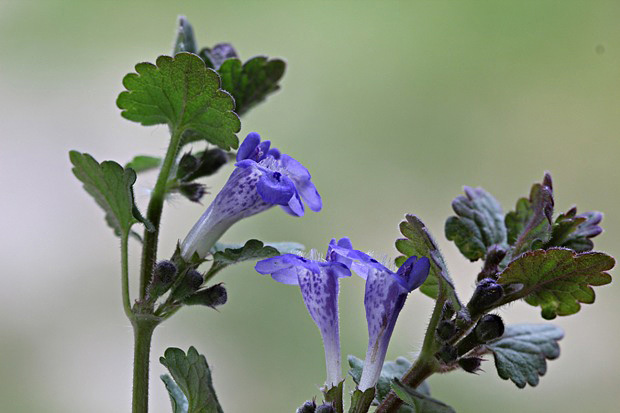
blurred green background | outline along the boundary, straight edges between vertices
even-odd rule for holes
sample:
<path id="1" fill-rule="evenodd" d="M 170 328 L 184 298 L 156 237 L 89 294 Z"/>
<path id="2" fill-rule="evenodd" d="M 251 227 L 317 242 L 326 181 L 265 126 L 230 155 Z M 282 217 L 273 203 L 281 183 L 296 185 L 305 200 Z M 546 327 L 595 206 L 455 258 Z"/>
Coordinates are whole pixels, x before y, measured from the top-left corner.
<path id="1" fill-rule="evenodd" d="M 619 254 L 620 106 L 620 3 L 611 1 L 427 2 L 368 2 L 54 1 L 0 0 L 0 181 L 1 185 L 0 396 L 2 412 L 121 412 L 130 410 L 132 333 L 121 307 L 118 242 L 103 221 L 102 213 L 72 176 L 66 151 L 76 149 L 124 163 L 137 153 L 162 155 L 167 141 L 166 127 L 145 128 L 120 118 L 115 102 L 123 77 L 136 64 L 170 52 L 177 14 L 185 14 L 193 24 L 200 45 L 231 41 L 244 59 L 259 54 L 285 57 L 289 63 L 281 91 L 243 118 L 241 136 L 255 130 L 306 164 L 326 203 L 323 212 L 295 220 L 276 208 L 240 223 L 224 236 L 228 242 L 256 237 L 265 240 L 294 240 L 324 250 L 330 237 L 350 236 L 357 248 L 393 257 L 398 224 L 405 213 L 417 213 L 438 237 L 462 296 L 469 296 L 477 266 L 467 262 L 443 236 L 443 223 L 463 185 L 482 186 L 498 197 L 507 211 L 547 169 L 553 174 L 558 212 L 578 203 L 580 210 L 598 209 L 606 213 L 597 249 Z M 317 392 L 324 379 L 324 363 L 319 333 L 306 312 L 297 289 L 256 274 L 249 263 L 221 273 L 229 292 L 229 303 L 218 312 L 200 308 L 185 309 L 155 332 L 152 361 L 151 404 L 154 413 L 171 411 L 159 374 L 165 372 L 157 360 L 167 346 L 196 346 L 209 360 L 225 411 L 290 412 Z M 620 402 L 617 344 L 620 284 L 597 288 L 597 303 L 574 316 L 553 321 L 567 330 L 560 359 L 553 361 L 538 387 L 521 390 L 497 377 L 491 360 L 479 376 L 456 373 L 430 378 L 433 395 L 463 412 L 615 412 Z M 366 343 L 362 279 L 353 278 L 343 283 L 340 303 L 343 354 L 364 355 Z M 411 295 L 397 324 L 388 357 L 416 354 L 432 305 L 432 301 L 417 292 Z M 164 213 L 160 256 L 166 258 L 205 208 L 172 198 Z M 520 302 L 501 312 L 508 322 L 541 321 L 539 310 Z M 137 199 L 143 206 L 156 176 L 144 174 L 136 185 Z M 216 194 L 230 168 L 208 184 Z M 135 275 L 139 251 L 135 243 L 130 251 Z"/>

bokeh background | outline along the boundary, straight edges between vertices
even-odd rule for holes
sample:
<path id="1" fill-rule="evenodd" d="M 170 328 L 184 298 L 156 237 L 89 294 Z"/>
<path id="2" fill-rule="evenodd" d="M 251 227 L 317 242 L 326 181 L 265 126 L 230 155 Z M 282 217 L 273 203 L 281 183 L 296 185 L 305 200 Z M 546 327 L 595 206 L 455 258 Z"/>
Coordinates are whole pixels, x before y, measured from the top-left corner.
<path id="1" fill-rule="evenodd" d="M 604 232 L 597 240 L 597 248 L 618 255 L 620 155 L 620 3 L 609 1 L 427 2 L 117 1 L 0 0 L 0 277 L 0 402 L 2 412 L 125 412 L 130 406 L 132 333 L 121 307 L 118 242 L 103 221 L 103 214 L 71 175 L 67 150 L 76 149 L 124 163 L 135 154 L 163 154 L 168 139 L 165 126 L 145 128 L 120 118 L 115 102 L 123 77 L 136 64 L 170 52 L 177 14 L 188 15 L 201 46 L 231 41 L 244 59 L 260 53 L 288 59 L 282 90 L 242 119 L 242 135 L 255 130 L 304 163 L 311 171 L 326 205 L 322 212 L 296 220 L 275 209 L 237 224 L 224 240 L 292 240 L 323 250 L 331 237 L 350 236 L 356 247 L 392 257 L 402 215 L 414 212 L 424 220 L 438 239 L 463 298 L 470 294 L 477 265 L 468 263 L 443 236 L 443 223 L 463 185 L 481 186 L 494 193 L 508 211 L 548 169 L 554 176 L 557 211 L 565 210 L 575 203 L 583 210 L 605 211 Z M 325 376 L 320 336 L 304 308 L 297 289 L 258 275 L 248 263 L 220 274 L 229 291 L 229 303 L 218 311 L 188 307 L 156 330 L 152 354 L 151 404 L 153 413 L 170 412 L 168 397 L 157 376 L 165 371 L 156 359 L 169 346 L 196 346 L 209 359 L 220 399 L 226 412 L 290 412 L 317 392 Z M 463 412 L 615 412 L 620 403 L 618 342 L 619 282 L 597 289 L 597 303 L 570 317 L 554 320 L 566 330 L 560 359 L 552 361 L 539 386 L 522 390 L 498 378 L 491 360 L 478 377 L 459 372 L 430 378 L 433 395 Z M 366 335 L 361 278 L 343 281 L 340 306 L 343 354 L 365 354 Z M 418 292 L 411 295 L 396 327 L 388 357 L 412 356 L 419 348 L 433 302 Z M 171 198 L 164 213 L 160 257 L 167 257 L 205 207 Z M 501 312 L 507 322 L 543 322 L 537 309 L 520 302 Z M 143 207 L 156 176 L 146 174 L 137 182 L 137 199 Z M 215 194 L 231 168 L 207 183 Z M 131 245 L 132 273 L 136 275 L 139 249 Z"/>

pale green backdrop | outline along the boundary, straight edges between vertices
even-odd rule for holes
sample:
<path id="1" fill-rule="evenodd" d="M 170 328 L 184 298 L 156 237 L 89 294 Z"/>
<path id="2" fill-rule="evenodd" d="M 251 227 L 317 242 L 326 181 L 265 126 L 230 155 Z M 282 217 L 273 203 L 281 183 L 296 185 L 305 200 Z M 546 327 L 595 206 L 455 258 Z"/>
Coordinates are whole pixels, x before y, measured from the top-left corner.
<path id="1" fill-rule="evenodd" d="M 606 232 L 597 239 L 597 248 L 616 254 L 620 251 L 619 139 L 620 117 L 620 3 L 609 1 L 428 2 L 260 1 L 0 1 L 0 410 L 4 412 L 126 412 L 130 404 L 132 332 L 121 307 L 118 242 L 103 222 L 103 214 L 71 175 L 67 150 L 76 149 L 124 163 L 135 153 L 162 154 L 167 142 L 166 127 L 145 128 L 122 119 L 114 103 L 123 77 L 138 61 L 151 61 L 170 50 L 177 14 L 188 15 L 201 45 L 230 40 L 245 59 L 257 54 L 285 57 L 289 63 L 281 91 L 243 118 L 242 133 L 257 131 L 308 166 L 324 198 L 325 210 L 296 220 L 275 209 L 241 223 L 225 236 L 229 242 L 254 237 L 269 240 L 294 240 L 323 250 L 331 237 L 350 236 L 358 248 L 393 257 L 398 224 L 405 213 L 417 213 L 437 236 L 462 294 L 468 296 L 477 267 L 468 263 L 443 236 L 443 223 L 463 185 L 480 185 L 493 192 L 508 210 L 547 169 L 554 175 L 557 209 L 564 210 L 576 202 L 582 210 L 604 210 Z M 170 412 L 168 398 L 157 376 L 165 371 L 157 360 L 167 346 L 195 346 L 208 357 L 223 407 L 228 412 L 289 412 L 316 394 L 325 376 L 319 332 L 306 313 L 298 290 L 256 274 L 249 264 L 222 273 L 230 301 L 219 312 L 200 308 L 186 309 L 155 332 L 152 362 L 151 412 Z M 620 402 L 618 341 L 619 283 L 597 289 L 597 303 L 577 315 L 556 320 L 566 331 L 560 360 L 553 361 L 538 387 L 521 390 L 497 377 L 491 360 L 479 376 L 456 373 L 430 379 L 433 394 L 463 412 L 615 412 Z M 342 282 L 341 313 L 343 354 L 364 355 L 366 344 L 361 278 Z M 399 320 L 388 356 L 413 355 L 419 348 L 432 301 L 417 292 L 411 295 Z M 164 213 L 161 252 L 166 257 L 205 207 L 172 198 Z M 508 322 L 541 320 L 538 310 L 520 302 L 502 313 Z M 135 189 L 141 206 L 155 177 L 144 175 Z M 230 169 L 208 184 L 213 195 Z M 139 252 L 135 244 L 130 253 L 135 265 Z"/>

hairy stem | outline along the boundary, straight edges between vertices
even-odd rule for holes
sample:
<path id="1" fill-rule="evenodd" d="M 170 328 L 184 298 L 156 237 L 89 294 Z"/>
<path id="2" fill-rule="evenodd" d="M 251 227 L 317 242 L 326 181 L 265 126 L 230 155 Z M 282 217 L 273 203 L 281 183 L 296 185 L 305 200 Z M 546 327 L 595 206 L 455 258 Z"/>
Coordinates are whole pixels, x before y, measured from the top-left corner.
<path id="1" fill-rule="evenodd" d="M 139 315 L 133 323 L 134 331 L 134 357 L 132 413 L 148 413 L 148 407 L 149 371 L 149 364 L 151 340 L 154 330 L 158 323 L 157 319 L 149 318 L 141 318 Z"/>
<path id="2" fill-rule="evenodd" d="M 150 282 L 157 255 L 157 249 L 160 223 L 166 192 L 166 188 L 170 173 L 178 153 L 183 130 L 179 128 L 175 128 L 172 133 L 170 143 L 168 147 L 166 155 L 148 205 L 146 218 L 153 224 L 154 230 L 152 231 L 145 230 L 144 235 L 141 272 L 140 281 L 140 300 L 145 298 L 147 288 Z"/>
<path id="3" fill-rule="evenodd" d="M 126 233 L 121 234 L 121 273 L 122 293 L 122 297 L 123 305 L 125 313 L 129 320 L 133 322 L 135 317 L 131 307 L 130 295 L 129 290 L 129 282 L 128 259 L 128 245 L 129 231 Z"/>

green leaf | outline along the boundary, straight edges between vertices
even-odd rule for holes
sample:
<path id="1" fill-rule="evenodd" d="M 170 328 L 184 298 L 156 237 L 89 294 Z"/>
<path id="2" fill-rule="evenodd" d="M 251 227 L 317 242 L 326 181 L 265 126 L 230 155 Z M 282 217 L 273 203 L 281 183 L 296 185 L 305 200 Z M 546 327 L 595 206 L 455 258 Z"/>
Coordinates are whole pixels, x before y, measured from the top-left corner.
<path id="1" fill-rule="evenodd" d="M 129 234 L 131 226 L 135 223 L 142 222 L 151 231 L 153 226 L 140 214 L 135 204 L 133 193 L 133 185 L 136 180 L 136 174 L 131 168 L 125 169 L 113 161 L 105 161 L 99 164 L 91 155 L 70 150 L 70 160 L 73 165 L 73 173 L 83 184 L 84 189 L 93 197 L 99 206 L 103 208 L 106 214 L 105 219 L 114 230 L 116 235 Z"/>
<path id="2" fill-rule="evenodd" d="M 264 100 L 268 95 L 273 93 L 280 88 L 278 83 L 284 74 L 286 66 L 285 61 L 278 59 L 269 59 L 264 56 L 257 56 L 247 61 L 242 65 L 240 59 L 229 59 L 223 62 L 219 68 L 218 71 L 222 79 L 222 88 L 231 93 L 235 99 L 236 105 L 236 111 L 239 115 L 243 115 L 251 108 Z"/>
<path id="3" fill-rule="evenodd" d="M 348 413 L 364 413 L 368 412 L 370 406 L 374 398 L 375 388 L 370 388 L 362 392 L 361 390 L 357 389 L 352 393 L 351 398 L 351 404 Z"/>
<path id="4" fill-rule="evenodd" d="M 556 246 L 565 247 L 573 250 L 577 252 L 586 252 L 592 250 L 594 246 L 592 239 L 602 232 L 602 228 L 598 225 L 602 219 L 602 213 L 595 211 L 591 211 L 578 215 L 575 206 L 565 213 L 558 216 L 555 221 L 553 226 L 551 239 L 546 243 L 545 248 Z"/>
<path id="5" fill-rule="evenodd" d="M 375 398 L 373 404 L 378 404 L 382 402 L 391 390 L 391 384 L 394 379 L 400 379 L 411 367 L 411 362 L 403 357 L 399 357 L 394 361 L 389 361 L 385 362 L 382 368 L 380 376 L 377 382 Z M 359 384 L 362 373 L 364 361 L 352 355 L 348 355 L 348 361 L 350 368 L 349 373 L 356 384 Z M 430 395 L 430 389 L 426 381 L 419 386 L 417 390 L 425 394 Z"/>
<path id="6" fill-rule="evenodd" d="M 183 16 L 179 16 L 178 21 L 177 35 L 174 46 L 173 51 L 173 55 L 175 55 L 182 52 L 197 53 L 197 48 L 194 35 L 193 29 L 191 25 L 187 19 Z"/>
<path id="7" fill-rule="evenodd" d="M 168 369 L 177 385 L 186 397 L 188 401 L 188 406 L 187 413 L 222 413 L 222 410 L 217 399 L 212 382 L 211 373 L 205 357 L 199 354 L 194 347 L 190 347 L 186 355 L 181 349 L 175 348 L 168 348 L 160 359 L 161 364 Z"/>
<path id="8" fill-rule="evenodd" d="M 455 410 L 446 404 L 427 395 L 410 387 L 406 386 L 397 379 L 395 379 L 392 385 L 392 389 L 401 400 L 408 405 L 414 407 L 416 413 L 455 413 Z"/>
<path id="9" fill-rule="evenodd" d="M 447 289 L 448 295 L 457 312 L 462 306 L 456 294 L 453 282 L 449 275 L 443 256 L 439 250 L 435 241 L 423 222 L 414 215 L 406 215 L 406 221 L 400 222 L 400 231 L 406 238 L 398 239 L 395 244 L 398 251 L 405 255 L 396 258 L 396 265 L 401 266 L 409 256 L 428 257 L 431 263 L 429 275 L 424 284 L 420 287 L 420 291 L 431 298 L 435 299 L 439 296 L 440 286 L 439 279 L 443 280 L 443 283 Z"/>
<path id="10" fill-rule="evenodd" d="M 227 266 L 251 260 L 259 260 L 283 254 L 292 253 L 297 253 L 303 251 L 305 247 L 301 244 L 292 242 L 284 242 L 264 243 L 256 239 L 252 239 L 243 244 L 234 244 L 216 243 L 211 250 L 213 257 L 213 262 L 212 266 L 205 277 L 210 278 Z"/>
<path id="11" fill-rule="evenodd" d="M 133 169 L 137 173 L 139 173 L 158 168 L 161 164 L 163 160 L 159 157 L 156 157 L 144 155 L 138 155 L 133 158 L 130 162 L 125 165 L 125 168 L 129 168 Z"/>
<path id="12" fill-rule="evenodd" d="M 537 250 L 525 253 L 511 263 L 499 276 L 498 282 L 503 285 L 518 284 L 522 285 L 521 289 L 505 298 L 503 304 L 507 302 L 522 298 L 531 305 L 541 307 L 543 319 L 553 319 L 557 315 L 563 316 L 577 313 L 580 309 L 580 303 L 593 303 L 595 299 L 595 293 L 591 286 L 598 286 L 607 284 L 611 282 L 611 276 L 606 272 L 615 266 L 614 258 L 603 253 L 599 252 L 576 253 L 572 250 L 557 248 L 552 248 L 548 250 Z"/>
<path id="13" fill-rule="evenodd" d="M 493 353 L 498 374 L 504 380 L 511 379 L 520 389 L 527 385 L 536 386 L 539 382 L 539 377 L 545 375 L 547 368 L 546 360 L 556 359 L 560 354 L 560 349 L 557 341 L 563 338 L 564 334 L 561 328 L 548 324 L 519 324 L 507 326 L 503 336 L 487 344 L 486 347 Z"/>
<path id="14" fill-rule="evenodd" d="M 524 252 L 542 247 L 551 237 L 551 228 L 554 202 L 551 175 L 546 173 L 542 183 L 536 183 L 532 186 L 529 198 L 521 198 L 517 202 L 515 211 L 509 212 L 505 218 L 505 224 L 507 229 L 508 243 L 514 247 L 508 259 L 516 257 Z"/>
<path id="15" fill-rule="evenodd" d="M 446 221 L 445 228 L 446 238 L 454 242 L 465 257 L 472 261 L 484 258 L 488 249 L 494 245 L 505 245 L 507 236 L 504 221 L 504 214 L 500 204 L 493 196 L 481 188 L 473 188 L 465 186 L 465 196 L 458 196 L 452 203 L 452 207 L 457 216 L 452 216 Z"/>
<path id="16" fill-rule="evenodd" d="M 117 100 L 117 105 L 122 111 L 121 115 L 127 119 L 138 122 L 144 125 L 168 124 L 172 132 L 190 136 L 192 140 L 203 139 L 226 150 L 239 147 L 236 134 L 240 129 L 240 120 L 234 112 L 234 101 L 228 93 L 220 89 L 220 81 L 217 73 L 206 67 L 204 61 L 197 56 L 189 53 L 180 53 L 173 58 L 168 56 L 160 56 L 154 65 L 150 63 L 139 63 L 135 68 L 137 73 L 129 73 L 123 80 L 123 84 L 127 90 L 121 93 Z"/>
<path id="17" fill-rule="evenodd" d="M 159 377 L 164 383 L 169 394 L 172 406 L 172 413 L 187 413 L 189 405 L 187 399 L 179 387 L 169 375 L 164 374 Z"/>

